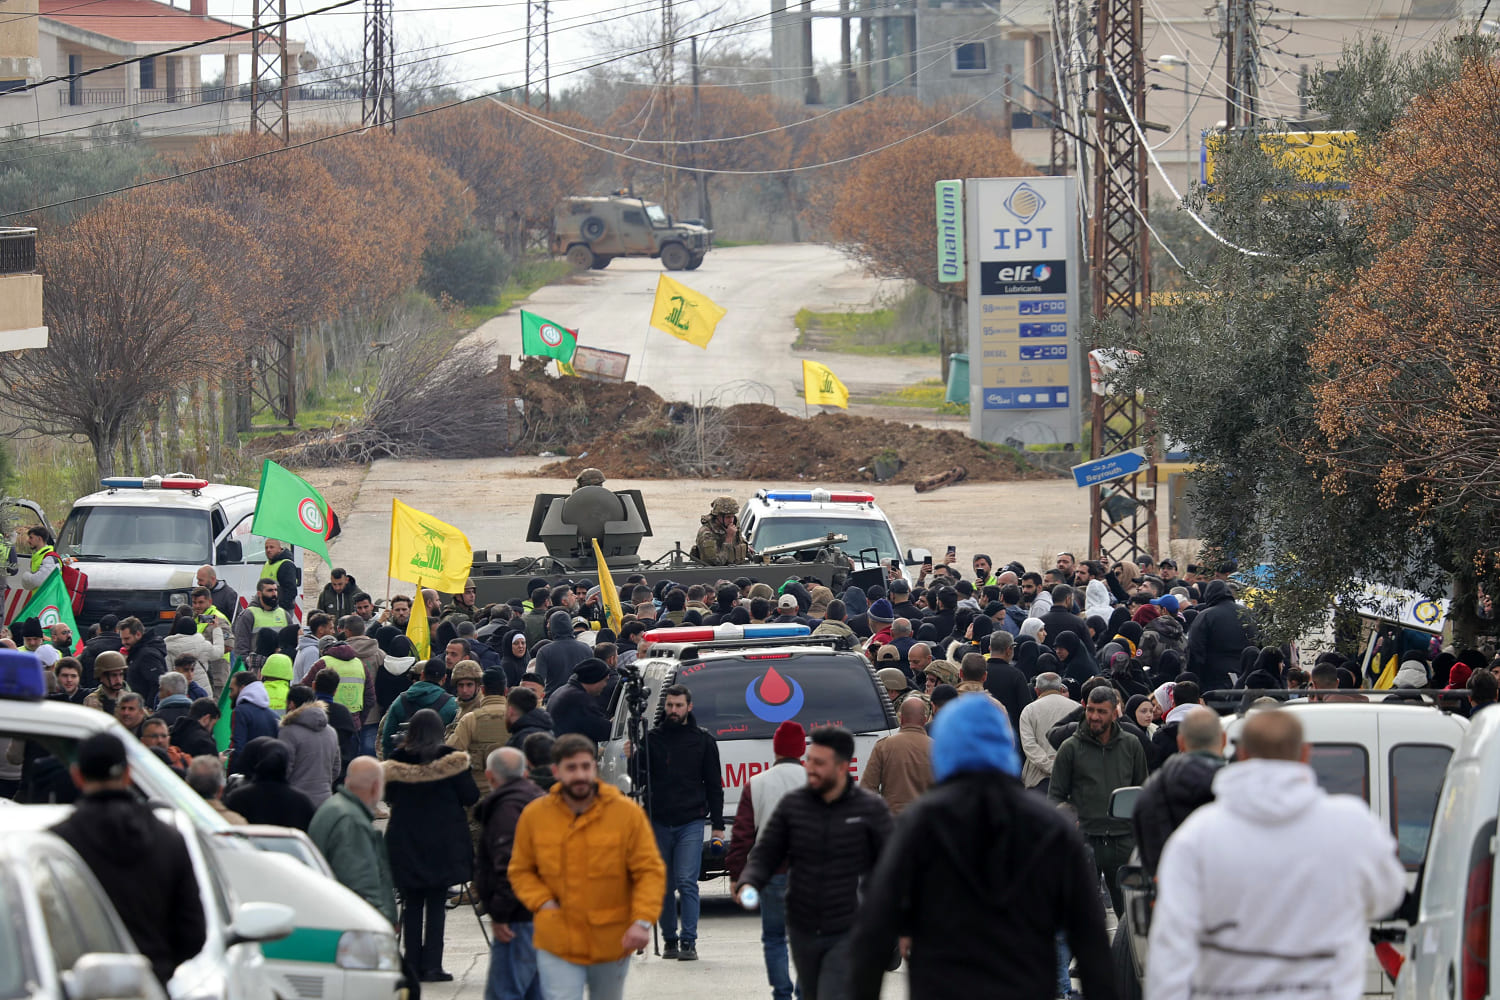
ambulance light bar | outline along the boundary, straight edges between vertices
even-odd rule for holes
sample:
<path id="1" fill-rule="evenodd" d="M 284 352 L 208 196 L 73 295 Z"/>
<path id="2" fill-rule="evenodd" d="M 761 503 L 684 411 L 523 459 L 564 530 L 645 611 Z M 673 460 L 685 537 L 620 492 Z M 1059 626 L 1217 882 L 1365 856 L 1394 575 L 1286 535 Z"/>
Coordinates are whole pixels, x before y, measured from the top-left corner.
<path id="1" fill-rule="evenodd" d="M 873 503 L 875 499 L 873 495 L 867 492 L 853 491 L 831 491 L 820 489 L 807 491 L 763 490 L 757 492 L 757 497 L 769 501 L 791 502 L 850 503 Z"/>
<path id="2" fill-rule="evenodd" d="M 101 480 L 101 485 L 110 490 L 127 489 L 137 489 L 144 490 L 163 489 L 197 491 L 204 489 L 211 484 L 206 480 L 181 477 L 172 477 L 152 476 L 150 477 L 109 477 Z"/>
<path id="3" fill-rule="evenodd" d="M 754 624 L 741 626 L 733 624 L 707 627 L 693 626 L 655 629 L 645 632 L 643 638 L 648 643 L 693 642 L 709 642 L 719 640 L 798 637 L 810 635 L 811 630 L 808 626 L 797 624 Z"/>

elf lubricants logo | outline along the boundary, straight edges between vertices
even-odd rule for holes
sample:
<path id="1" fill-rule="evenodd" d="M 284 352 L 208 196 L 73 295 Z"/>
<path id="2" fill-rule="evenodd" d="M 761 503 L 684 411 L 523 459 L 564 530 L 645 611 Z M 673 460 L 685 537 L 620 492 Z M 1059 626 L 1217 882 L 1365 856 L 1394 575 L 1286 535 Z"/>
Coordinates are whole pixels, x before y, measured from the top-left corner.
<path id="1" fill-rule="evenodd" d="M 995 295 L 1053 293 L 1061 294 L 1067 292 L 1066 271 L 1067 262 L 1060 260 L 1047 261 L 1009 262 L 985 262 L 981 264 L 981 295 Z"/>
<path id="2" fill-rule="evenodd" d="M 996 280 L 1003 282 L 1046 282 L 1053 273 L 1051 265 L 1044 263 L 1010 266 L 1003 266 L 997 271 Z"/>

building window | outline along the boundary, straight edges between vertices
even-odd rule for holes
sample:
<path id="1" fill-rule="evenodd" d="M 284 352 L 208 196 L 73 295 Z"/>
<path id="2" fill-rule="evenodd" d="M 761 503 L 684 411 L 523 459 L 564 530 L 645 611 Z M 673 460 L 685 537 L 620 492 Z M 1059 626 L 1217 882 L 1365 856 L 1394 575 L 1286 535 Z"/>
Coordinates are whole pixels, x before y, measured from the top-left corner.
<path id="1" fill-rule="evenodd" d="M 956 44 L 954 48 L 954 71 L 958 73 L 979 73 L 988 72 L 987 51 L 986 42 L 968 42 Z"/>
<path id="2" fill-rule="evenodd" d="M 140 88 L 145 91 L 157 88 L 156 59 L 153 57 L 144 59 L 139 63 L 140 73 Z"/>

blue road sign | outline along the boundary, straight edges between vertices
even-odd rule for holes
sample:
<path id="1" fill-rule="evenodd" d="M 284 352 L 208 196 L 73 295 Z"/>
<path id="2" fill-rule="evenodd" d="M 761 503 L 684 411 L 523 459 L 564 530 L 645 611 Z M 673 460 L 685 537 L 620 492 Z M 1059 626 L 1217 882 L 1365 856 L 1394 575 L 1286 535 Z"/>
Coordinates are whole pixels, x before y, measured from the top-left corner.
<path id="1" fill-rule="evenodd" d="M 1083 463 L 1072 467 L 1077 487 L 1083 488 L 1118 479 L 1127 477 L 1139 471 L 1147 465 L 1147 460 L 1143 449 L 1132 450 Z"/>

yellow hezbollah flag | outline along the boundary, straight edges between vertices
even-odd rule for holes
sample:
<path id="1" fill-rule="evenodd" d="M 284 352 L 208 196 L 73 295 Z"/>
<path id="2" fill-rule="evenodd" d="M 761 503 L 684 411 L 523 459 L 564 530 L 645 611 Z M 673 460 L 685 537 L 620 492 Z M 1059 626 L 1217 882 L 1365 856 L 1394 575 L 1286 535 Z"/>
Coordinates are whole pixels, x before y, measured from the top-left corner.
<path id="1" fill-rule="evenodd" d="M 557 358 L 556 364 L 559 374 L 567 376 L 577 377 L 577 373 L 572 364 Z"/>
<path id="2" fill-rule="evenodd" d="M 425 661 L 431 657 L 430 640 L 431 632 L 427 612 L 425 595 L 419 587 L 414 599 L 406 631 L 406 635 L 412 644 L 419 660 Z"/>
<path id="3" fill-rule="evenodd" d="M 847 409 L 849 397 L 848 389 L 827 366 L 808 360 L 803 360 L 804 396 L 807 403 L 813 405 L 828 405 Z"/>
<path id="4" fill-rule="evenodd" d="M 608 619 L 604 624 L 618 633 L 624 616 L 619 601 L 619 593 L 613 582 L 597 538 L 591 540 L 596 557 L 600 591 L 600 598 Z"/>
<path id="5" fill-rule="evenodd" d="M 408 506 L 393 497 L 389 571 L 390 577 L 450 593 L 462 593 L 471 570 L 473 553 L 466 536 L 458 529 L 436 518 Z"/>
<path id="6" fill-rule="evenodd" d="M 706 349 L 718 323 L 726 311 L 701 294 L 690 289 L 663 274 L 659 279 L 650 325 L 687 342 Z"/>
<path id="7" fill-rule="evenodd" d="M 1388 690 L 1393 688 L 1397 671 L 1397 657 L 1393 654 L 1386 662 L 1382 670 L 1373 685 L 1374 690 Z"/>

